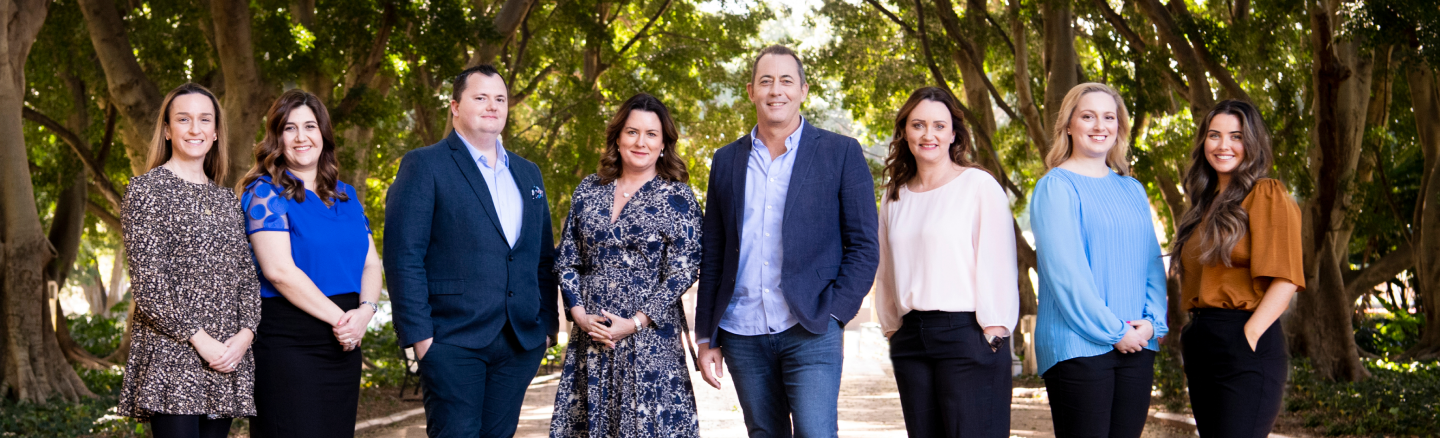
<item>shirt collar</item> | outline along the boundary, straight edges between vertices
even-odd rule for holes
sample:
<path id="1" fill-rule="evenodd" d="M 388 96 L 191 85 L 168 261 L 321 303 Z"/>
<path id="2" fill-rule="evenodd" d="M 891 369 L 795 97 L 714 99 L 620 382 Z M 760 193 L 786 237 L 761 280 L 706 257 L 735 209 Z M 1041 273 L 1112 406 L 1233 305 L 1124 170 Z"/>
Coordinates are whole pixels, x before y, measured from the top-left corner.
<path id="1" fill-rule="evenodd" d="M 785 144 L 787 152 L 798 148 L 802 132 L 806 123 L 806 119 L 801 115 L 801 122 L 794 132 L 785 138 Z M 757 148 L 766 148 L 758 136 L 758 125 L 752 129 L 750 134 L 752 138 L 752 147 Z"/>
<path id="2" fill-rule="evenodd" d="M 480 162 L 488 167 L 492 167 L 481 153 L 462 135 L 457 130 L 456 135 L 460 139 L 472 156 L 472 160 Z M 501 140 L 498 136 L 495 141 L 496 153 L 500 166 L 508 167 L 508 156 Z"/>

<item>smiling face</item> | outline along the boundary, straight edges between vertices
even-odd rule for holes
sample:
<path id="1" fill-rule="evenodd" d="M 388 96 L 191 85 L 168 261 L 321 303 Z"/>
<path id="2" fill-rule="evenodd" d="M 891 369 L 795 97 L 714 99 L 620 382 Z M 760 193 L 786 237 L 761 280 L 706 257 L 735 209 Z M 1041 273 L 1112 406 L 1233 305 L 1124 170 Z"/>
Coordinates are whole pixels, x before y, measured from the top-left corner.
<path id="1" fill-rule="evenodd" d="M 624 174 L 634 175 L 654 172 L 655 165 L 664 148 L 663 126 L 657 114 L 653 112 L 640 110 L 632 110 L 627 118 L 616 142 L 622 163 L 622 170 Z"/>
<path id="2" fill-rule="evenodd" d="M 282 131 L 282 139 L 284 146 L 284 152 L 289 168 L 296 171 L 306 171 L 314 169 L 318 163 L 324 145 L 320 128 L 314 112 L 306 104 L 292 109 L 289 113 Z"/>
<path id="3" fill-rule="evenodd" d="M 465 87 L 458 101 L 451 101 L 451 111 L 456 129 L 467 135 L 482 135 L 498 136 L 503 130 L 508 113 L 508 91 L 503 79 L 497 75 L 492 76 L 481 73 L 472 73 L 467 77 Z"/>
<path id="4" fill-rule="evenodd" d="M 1233 115 L 1224 113 L 1213 116 L 1207 128 L 1204 149 L 1204 156 L 1209 164 L 1222 178 L 1227 177 L 1238 167 L 1245 157 L 1245 146 L 1240 119 Z"/>
<path id="5" fill-rule="evenodd" d="M 798 120 L 800 106 L 808 94 L 808 84 L 802 81 L 797 60 L 789 55 L 767 54 L 756 60 L 752 82 L 746 86 L 748 94 L 757 111 L 758 119 L 763 123 L 782 125 L 792 123 Z"/>
<path id="6" fill-rule="evenodd" d="M 950 149 L 955 140 L 955 134 L 952 115 L 946 106 L 940 102 L 929 100 L 924 100 L 914 107 L 910 114 L 907 122 L 905 134 L 909 149 L 919 163 L 939 163 L 951 161 Z"/>
<path id="7" fill-rule="evenodd" d="M 168 120 L 164 131 L 165 139 L 170 142 L 173 157 L 189 160 L 202 160 L 218 138 L 216 131 L 216 108 L 209 97 L 198 93 L 176 96 L 171 102 Z"/>
<path id="8" fill-rule="evenodd" d="M 1103 159 L 1116 144 L 1119 126 L 1118 106 L 1111 95 L 1101 92 L 1091 92 L 1082 96 L 1069 120 L 1068 131 L 1073 145 L 1072 156 L 1080 156 Z"/>

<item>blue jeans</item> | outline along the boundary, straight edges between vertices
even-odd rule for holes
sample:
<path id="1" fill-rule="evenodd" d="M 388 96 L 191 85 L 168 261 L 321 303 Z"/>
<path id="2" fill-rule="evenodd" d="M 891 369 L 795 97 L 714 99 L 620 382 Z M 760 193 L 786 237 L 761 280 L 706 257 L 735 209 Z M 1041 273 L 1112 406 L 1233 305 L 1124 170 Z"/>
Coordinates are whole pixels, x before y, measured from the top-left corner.
<path id="1" fill-rule="evenodd" d="M 826 334 L 812 334 L 798 324 L 778 334 L 750 336 L 736 335 L 721 329 L 719 333 L 722 354 L 737 391 L 749 436 L 753 438 L 789 438 L 793 435 L 804 438 L 836 437 L 838 433 L 837 405 L 843 362 L 843 330 L 837 321 L 832 320 Z"/>

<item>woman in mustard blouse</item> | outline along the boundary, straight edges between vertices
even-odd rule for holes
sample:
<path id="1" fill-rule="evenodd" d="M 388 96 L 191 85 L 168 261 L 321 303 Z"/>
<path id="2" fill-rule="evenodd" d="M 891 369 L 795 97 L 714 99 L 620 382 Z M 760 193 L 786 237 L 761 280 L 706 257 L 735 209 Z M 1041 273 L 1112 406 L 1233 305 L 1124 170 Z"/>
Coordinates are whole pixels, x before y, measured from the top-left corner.
<path id="1" fill-rule="evenodd" d="M 1218 103 L 1200 125 L 1184 184 L 1191 206 L 1178 225 L 1172 254 L 1178 255 L 1183 309 L 1191 313 L 1191 321 L 1182 332 L 1184 364 L 1199 434 L 1217 437 L 1267 437 L 1279 413 L 1288 370 L 1284 333 L 1277 319 L 1285 311 L 1294 293 L 1304 288 L 1299 209 L 1281 182 L 1266 177 L 1272 163 L 1271 141 L 1257 109 L 1247 102 L 1229 100 Z"/>

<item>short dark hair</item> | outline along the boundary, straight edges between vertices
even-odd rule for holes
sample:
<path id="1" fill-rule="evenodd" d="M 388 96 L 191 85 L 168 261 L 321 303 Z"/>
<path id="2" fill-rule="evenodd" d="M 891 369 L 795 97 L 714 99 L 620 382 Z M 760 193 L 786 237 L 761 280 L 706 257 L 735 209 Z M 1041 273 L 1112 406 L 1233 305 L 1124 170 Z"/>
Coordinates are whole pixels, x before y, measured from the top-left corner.
<path id="1" fill-rule="evenodd" d="M 761 50 L 752 62 L 752 82 L 754 81 L 754 77 L 759 60 L 765 55 L 790 56 L 795 60 L 799 74 L 799 79 L 802 84 L 806 83 L 806 78 L 805 69 L 799 55 L 793 50 L 783 45 L 777 45 L 767 46 Z"/>
<path id="2" fill-rule="evenodd" d="M 597 173 L 601 185 L 607 184 L 619 178 L 623 172 L 623 165 L 619 150 L 618 141 L 626 122 L 634 111 L 644 111 L 656 114 L 661 123 L 663 150 L 655 165 L 658 177 L 675 182 L 688 182 L 688 171 L 684 160 L 680 158 L 676 150 L 678 139 L 678 129 L 667 107 L 656 97 L 643 92 L 635 95 L 620 105 L 616 113 L 607 124 L 605 148 L 598 166 Z"/>
<path id="3" fill-rule="evenodd" d="M 475 73 L 479 73 L 488 76 L 500 77 L 503 83 L 505 79 L 500 75 L 498 70 L 491 64 L 486 63 L 465 69 L 454 78 L 452 82 L 452 101 L 459 101 L 467 86 L 467 81 L 469 76 Z M 508 82 L 506 85 L 508 91 Z"/>

